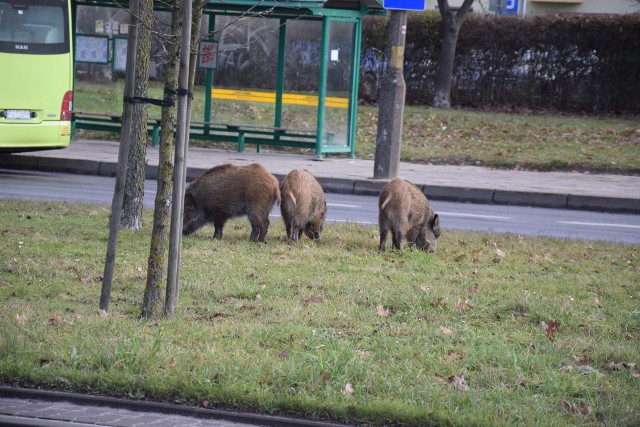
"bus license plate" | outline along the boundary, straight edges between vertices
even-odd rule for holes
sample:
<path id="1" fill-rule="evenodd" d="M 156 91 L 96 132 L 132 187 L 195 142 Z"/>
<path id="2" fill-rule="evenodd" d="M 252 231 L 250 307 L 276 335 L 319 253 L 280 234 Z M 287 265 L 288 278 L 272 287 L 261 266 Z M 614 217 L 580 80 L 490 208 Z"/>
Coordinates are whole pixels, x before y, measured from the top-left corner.
<path id="1" fill-rule="evenodd" d="M 30 120 L 31 118 L 31 111 L 27 110 L 6 110 L 5 113 L 5 118 L 8 120 Z"/>

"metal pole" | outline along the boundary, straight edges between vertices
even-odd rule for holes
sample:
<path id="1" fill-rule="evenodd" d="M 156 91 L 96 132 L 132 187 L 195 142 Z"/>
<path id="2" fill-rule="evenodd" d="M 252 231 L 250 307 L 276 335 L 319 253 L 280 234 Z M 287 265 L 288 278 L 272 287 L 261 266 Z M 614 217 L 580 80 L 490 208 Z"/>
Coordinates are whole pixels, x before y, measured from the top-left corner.
<path id="1" fill-rule="evenodd" d="M 215 70 L 207 69 L 206 73 L 205 92 L 205 107 L 203 121 L 207 123 L 211 122 L 212 100 L 211 91 L 212 93 L 213 79 Z M 215 26 L 216 14 L 209 14 L 209 23 L 208 34 L 215 34 Z M 209 134 L 209 130 L 207 125 L 205 125 L 204 130 L 205 134 Z M 217 62 L 217 58 L 218 52 L 215 52 Z"/>
<path id="2" fill-rule="evenodd" d="M 276 98 L 274 120 L 274 126 L 279 128 L 282 124 L 282 99 L 284 88 L 284 79 L 285 63 L 286 51 L 285 53 L 286 45 L 286 18 L 280 18 L 278 49 L 277 73 L 276 90 Z"/>
<path id="3" fill-rule="evenodd" d="M 165 305 L 165 315 L 173 316 L 175 307 L 179 283 L 179 274 L 181 245 L 184 187 L 186 146 L 189 132 L 188 121 L 188 104 L 189 70 L 192 14 L 192 5 L 190 0 L 183 0 L 183 11 L 184 15 L 183 22 L 180 61 L 177 125 L 173 183 L 172 208 L 172 217 L 170 229 L 170 239 L 167 284 L 167 291 Z"/>
<path id="4" fill-rule="evenodd" d="M 316 155 L 317 159 L 322 157 L 322 145 L 324 137 L 325 106 L 326 98 L 327 78 L 329 43 L 329 28 L 330 22 L 326 15 L 324 16 L 322 22 L 322 36 L 321 43 L 319 87 L 317 124 Z"/>
<path id="5" fill-rule="evenodd" d="M 349 125 L 348 132 L 348 142 L 350 149 L 350 158 L 355 158 L 355 142 L 357 122 L 358 91 L 359 79 L 361 43 L 362 23 L 362 19 L 358 19 L 354 24 L 352 65 L 351 88 L 349 99 L 348 121 Z"/>
<path id="6" fill-rule="evenodd" d="M 128 157 L 130 142 L 130 131 L 132 104 L 128 102 L 123 102 L 123 111 L 120 142 L 115 186 L 109 223 L 109 236 L 100 301 L 100 309 L 108 311 L 113 274 L 115 263 L 117 243 L 121 218 Z M 135 89 L 135 74 L 138 4 L 137 0 L 132 0 L 130 4 L 130 12 L 131 22 L 128 39 L 124 94 L 124 98 L 133 98 Z"/>

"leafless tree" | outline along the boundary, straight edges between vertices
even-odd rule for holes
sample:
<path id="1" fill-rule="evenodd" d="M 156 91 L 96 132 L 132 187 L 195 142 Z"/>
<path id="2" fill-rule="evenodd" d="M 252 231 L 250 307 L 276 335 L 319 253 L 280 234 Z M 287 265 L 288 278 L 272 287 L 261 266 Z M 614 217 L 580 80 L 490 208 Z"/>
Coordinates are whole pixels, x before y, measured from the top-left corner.
<path id="1" fill-rule="evenodd" d="M 148 91 L 149 69 L 152 40 L 151 28 L 153 21 L 153 0 L 139 0 L 137 13 L 138 19 L 135 71 L 135 87 L 133 100 L 128 100 L 133 103 L 131 122 L 131 137 L 122 213 L 120 224 L 122 229 L 138 230 L 142 228 L 142 220 L 146 155 L 148 111 L 146 104 L 134 101 L 147 96 Z"/>
<path id="2" fill-rule="evenodd" d="M 438 0 L 438 6 L 442 20 L 443 32 L 441 50 L 435 84 L 435 93 L 433 103 L 434 107 L 439 108 L 450 108 L 450 103 L 451 81 L 453 72 L 455 52 L 460 28 L 465 17 L 470 10 L 474 0 L 465 0 L 457 11 L 453 11 L 449 5 L 449 0 Z"/>

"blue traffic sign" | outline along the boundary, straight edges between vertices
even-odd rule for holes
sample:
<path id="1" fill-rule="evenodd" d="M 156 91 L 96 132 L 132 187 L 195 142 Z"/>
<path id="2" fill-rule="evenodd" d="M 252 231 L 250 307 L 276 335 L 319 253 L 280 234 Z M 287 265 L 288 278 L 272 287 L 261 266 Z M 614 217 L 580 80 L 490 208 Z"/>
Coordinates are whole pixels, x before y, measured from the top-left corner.
<path id="1" fill-rule="evenodd" d="M 507 14 L 518 14 L 518 0 L 507 0 L 506 3 L 506 7 L 504 13 Z"/>
<path id="2" fill-rule="evenodd" d="M 426 10 L 426 0 L 383 0 L 383 8 L 388 9 L 403 10 L 422 11 Z"/>

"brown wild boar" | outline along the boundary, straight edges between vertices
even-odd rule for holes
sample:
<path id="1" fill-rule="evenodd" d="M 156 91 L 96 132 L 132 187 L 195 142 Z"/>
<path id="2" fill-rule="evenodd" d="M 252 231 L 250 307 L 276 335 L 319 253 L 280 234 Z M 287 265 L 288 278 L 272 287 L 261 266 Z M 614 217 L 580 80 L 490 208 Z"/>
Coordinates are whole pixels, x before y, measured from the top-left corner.
<path id="1" fill-rule="evenodd" d="M 295 242 L 302 236 L 303 231 L 311 239 L 320 238 L 322 233 L 327 211 L 324 191 L 314 176 L 305 169 L 294 169 L 284 178 L 280 186 L 280 191 L 282 199 L 280 208 L 283 220 L 285 224 L 288 239 Z"/>
<path id="2" fill-rule="evenodd" d="M 402 250 L 403 238 L 423 251 L 434 252 L 436 248 L 436 241 L 440 234 L 440 226 L 439 217 L 429 205 L 427 198 L 417 187 L 408 181 L 395 178 L 382 188 L 379 198 L 379 220 L 380 238 L 379 251 L 385 251 L 388 231 L 391 229 L 393 248 Z"/>
<path id="3" fill-rule="evenodd" d="M 190 184 L 185 191 L 183 226 L 183 234 L 189 235 L 211 221 L 215 225 L 214 238 L 222 240 L 224 223 L 231 218 L 247 215 L 251 226 L 250 240 L 264 242 L 269 226 L 269 213 L 276 200 L 280 200 L 279 181 L 261 165 L 255 163 L 244 166 L 239 166 L 228 164 L 217 166 L 210 169 Z"/>

